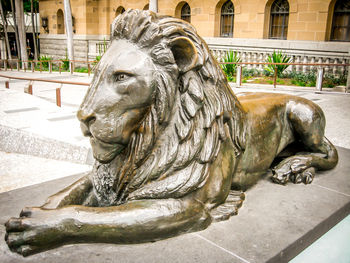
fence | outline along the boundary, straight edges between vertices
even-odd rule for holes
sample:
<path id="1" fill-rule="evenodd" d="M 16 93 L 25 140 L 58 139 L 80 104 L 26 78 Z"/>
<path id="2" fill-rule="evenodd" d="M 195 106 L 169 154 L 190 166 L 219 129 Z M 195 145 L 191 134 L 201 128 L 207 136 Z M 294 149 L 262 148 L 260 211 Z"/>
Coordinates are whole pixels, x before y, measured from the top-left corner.
<path id="1" fill-rule="evenodd" d="M 61 107 L 61 88 L 63 84 L 74 85 L 89 86 L 90 84 L 91 83 L 75 82 L 67 81 L 55 80 L 51 80 L 35 78 L 21 77 L 10 76 L 2 74 L 0 74 L 0 77 L 11 79 L 24 80 L 30 81 L 28 88 L 28 93 L 32 95 L 33 95 L 33 82 L 35 81 L 44 82 L 48 82 L 52 83 L 61 84 L 61 86 L 60 88 L 56 88 L 56 105 L 60 107 Z M 5 81 L 5 88 L 9 89 L 10 87 L 10 83 L 9 81 Z"/>
<path id="2" fill-rule="evenodd" d="M 324 67 L 324 74 L 343 74 L 346 69 L 344 65 L 350 63 L 350 56 L 349 43 L 345 42 L 327 41 L 307 41 L 287 40 L 265 39 L 224 38 L 204 37 L 205 40 L 210 50 L 217 60 L 222 62 L 227 52 L 232 51 L 236 52 L 243 62 L 266 62 L 266 59 L 274 52 L 281 52 L 291 58 L 294 63 L 301 64 L 307 64 L 303 66 L 299 65 L 294 65 L 288 69 L 300 72 L 306 73 L 314 68 L 311 64 L 327 64 L 330 66 Z M 249 68 L 262 69 L 262 65 L 255 65 L 247 65 Z"/>
<path id="3" fill-rule="evenodd" d="M 232 64 L 237 65 L 236 72 L 236 85 L 238 86 L 242 86 L 242 65 L 247 65 L 251 66 L 247 68 L 257 68 L 258 65 L 261 69 L 263 65 L 275 65 L 273 66 L 281 65 L 285 65 L 293 67 L 293 66 L 304 67 L 308 67 L 313 69 L 317 69 L 317 72 L 316 77 L 317 75 L 316 84 L 316 89 L 320 91 L 322 90 L 322 86 L 324 74 L 325 72 L 325 68 L 329 68 L 330 66 L 341 67 L 350 67 L 350 64 L 333 64 L 304 63 L 278 63 L 258 62 L 218 62 L 221 64 Z M 273 80 L 273 85 L 275 89 L 277 85 L 277 67 L 275 67 L 274 71 Z M 349 84 L 349 80 L 348 78 L 348 82 Z"/>
<path id="4" fill-rule="evenodd" d="M 347 70 L 346 68 L 349 64 L 350 60 L 347 58 L 341 58 L 333 57 L 335 58 L 325 57 L 308 56 L 296 55 L 290 55 L 286 53 L 295 63 L 291 63 L 291 66 L 289 70 L 293 70 L 303 72 L 308 72 L 315 69 L 319 65 L 325 65 L 324 69 L 324 73 L 339 74 L 344 74 Z M 261 52 L 239 52 L 238 50 L 237 54 L 240 58 L 248 64 L 248 69 L 255 68 L 253 69 L 263 70 L 262 66 L 265 62 L 271 53 Z M 214 56 L 220 62 L 222 62 L 228 50 L 213 49 L 211 51 Z"/>
<path id="5" fill-rule="evenodd" d="M 0 60 L 0 65 L 5 71 L 10 70 L 16 70 L 20 71 L 22 69 L 25 71 L 31 71 L 33 72 L 38 71 L 42 72 L 43 71 L 48 71 L 50 74 L 54 70 L 54 66 L 56 66 L 55 70 L 56 70 L 60 73 L 63 71 L 68 70 L 72 75 L 75 70 L 75 63 L 85 64 L 87 65 L 86 72 L 90 76 L 92 70 L 92 66 L 96 65 L 98 61 L 91 61 L 69 60 L 42 60 L 36 61 L 32 60 L 28 61 L 23 61 L 16 59 L 10 60 Z"/>
<path id="6" fill-rule="evenodd" d="M 322 90 L 322 86 L 324 73 L 328 71 L 330 67 L 339 67 L 344 69 L 342 71 L 344 75 L 346 71 L 346 67 L 350 67 L 350 64 L 343 63 L 339 64 L 331 63 L 281 63 L 255 62 L 218 62 L 221 64 L 234 64 L 238 65 L 236 72 L 236 82 L 237 86 L 242 86 L 242 65 L 247 65 L 248 70 L 252 68 L 259 69 L 263 69 L 263 65 L 286 65 L 290 66 L 293 70 L 302 69 L 317 69 L 316 90 Z M 58 70 L 60 74 L 62 71 L 62 66 L 65 62 L 61 60 L 32 61 L 9 60 L 0 60 L 0 62 L 3 67 L 5 71 L 10 69 L 11 70 L 17 69 L 19 71 L 22 65 L 23 71 L 30 70 L 34 72 L 39 63 L 39 71 L 42 72 L 44 68 L 43 64 L 51 74 L 52 72 L 54 63 L 58 64 Z M 78 62 L 80 63 L 85 62 L 87 66 L 88 75 L 90 76 L 91 72 L 91 65 L 95 65 L 98 61 L 80 61 L 76 60 L 72 61 L 66 60 L 69 64 L 70 72 L 72 75 L 74 71 L 74 63 Z M 277 68 L 275 68 L 273 83 L 275 89 L 277 85 Z M 31 79 L 37 81 L 44 81 L 51 82 L 47 80 L 36 79 Z M 348 84 L 350 81 L 348 75 Z M 22 78 L 24 79 L 31 80 L 28 78 Z M 306 72 L 306 70 L 302 70 L 302 72 Z M 30 65 L 30 68 L 26 65 Z M 67 82 L 66 84 L 72 84 Z M 19 80 L 21 78 L 17 77 Z"/>

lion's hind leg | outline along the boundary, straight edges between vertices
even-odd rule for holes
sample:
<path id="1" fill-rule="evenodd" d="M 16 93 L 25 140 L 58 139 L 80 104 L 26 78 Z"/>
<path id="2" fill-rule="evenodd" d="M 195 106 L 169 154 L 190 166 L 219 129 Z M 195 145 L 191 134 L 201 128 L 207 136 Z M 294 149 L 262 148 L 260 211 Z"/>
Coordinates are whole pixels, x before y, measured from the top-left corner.
<path id="1" fill-rule="evenodd" d="M 331 169 L 335 167 L 338 161 L 338 156 L 336 148 L 332 144 L 325 136 L 323 142 L 317 147 L 310 148 L 314 151 L 310 153 L 298 154 L 287 158 L 282 161 L 272 169 L 273 175 L 272 180 L 277 183 L 284 184 L 291 180 L 294 183 L 302 183 L 308 184 L 312 182 L 315 174 L 315 170 L 326 170 Z"/>
<path id="2" fill-rule="evenodd" d="M 284 184 L 290 181 L 297 183 L 303 183 L 307 184 L 312 182 L 315 174 L 315 170 L 326 170 L 334 168 L 338 161 L 338 156 L 336 148 L 332 144 L 324 135 L 325 125 L 325 118 L 323 113 L 319 106 L 309 101 L 299 98 L 298 98 L 287 103 L 286 110 L 289 124 L 293 132 L 295 138 L 294 142 L 303 148 L 303 152 L 286 158 L 273 168 L 273 181 L 277 183 Z"/>

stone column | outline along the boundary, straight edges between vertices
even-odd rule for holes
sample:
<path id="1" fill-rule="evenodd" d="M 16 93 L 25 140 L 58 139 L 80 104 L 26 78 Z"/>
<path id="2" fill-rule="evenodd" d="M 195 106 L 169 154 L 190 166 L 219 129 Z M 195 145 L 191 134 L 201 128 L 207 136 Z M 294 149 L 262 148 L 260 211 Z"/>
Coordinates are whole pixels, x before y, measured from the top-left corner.
<path id="1" fill-rule="evenodd" d="M 158 0 L 150 0 L 149 3 L 149 10 L 154 12 L 157 13 L 158 11 Z"/>
<path id="2" fill-rule="evenodd" d="M 7 58 L 6 49 L 5 42 L 3 38 L 2 40 L 1 38 L 0 43 L 1 59 L 5 59 Z"/>
<path id="3" fill-rule="evenodd" d="M 241 65 L 237 65 L 236 70 L 236 87 L 240 87 L 242 84 L 242 67 Z"/>
<path id="4" fill-rule="evenodd" d="M 319 67 L 318 70 L 317 75 L 316 86 L 316 90 L 321 91 L 322 91 L 322 89 L 323 75 L 324 71 L 322 67 Z"/>
<path id="5" fill-rule="evenodd" d="M 74 46 L 73 39 L 72 20 L 72 16 L 71 9 L 70 0 L 64 0 L 64 10 L 65 10 L 64 15 L 65 29 L 66 27 L 67 44 L 68 58 L 71 62 L 71 60 L 74 60 Z M 72 63 L 70 63 L 70 68 L 72 71 L 71 67 Z"/>

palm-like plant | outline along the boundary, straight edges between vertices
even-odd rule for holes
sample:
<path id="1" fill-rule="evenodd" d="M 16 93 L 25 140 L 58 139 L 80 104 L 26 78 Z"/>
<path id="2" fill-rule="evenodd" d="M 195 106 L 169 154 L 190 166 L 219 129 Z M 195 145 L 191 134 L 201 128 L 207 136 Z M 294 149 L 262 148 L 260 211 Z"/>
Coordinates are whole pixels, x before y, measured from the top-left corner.
<path id="1" fill-rule="evenodd" d="M 292 58 L 281 52 L 283 51 L 276 52 L 275 50 L 272 55 L 268 55 L 267 59 L 265 60 L 269 63 L 288 63 L 292 62 Z M 271 73 L 274 74 L 276 67 L 277 69 L 277 74 L 280 78 L 282 74 L 286 69 L 287 69 L 289 65 L 268 65 L 264 67 L 266 68 L 265 69 Z"/>
<path id="2" fill-rule="evenodd" d="M 221 64 L 222 68 L 226 75 L 229 80 L 232 80 L 234 75 L 236 71 L 237 64 Z M 229 63 L 237 63 L 241 61 L 241 59 L 237 53 L 237 52 L 231 50 L 227 52 L 225 57 L 224 58 L 224 62 Z"/>

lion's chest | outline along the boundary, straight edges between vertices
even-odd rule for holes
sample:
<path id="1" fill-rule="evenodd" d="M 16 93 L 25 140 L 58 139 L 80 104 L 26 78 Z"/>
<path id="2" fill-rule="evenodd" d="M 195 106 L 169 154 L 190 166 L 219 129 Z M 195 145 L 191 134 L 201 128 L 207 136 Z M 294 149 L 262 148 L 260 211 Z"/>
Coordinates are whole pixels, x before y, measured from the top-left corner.
<path id="1" fill-rule="evenodd" d="M 95 195 L 98 201 L 99 206 L 107 206 L 116 205 L 122 203 L 120 199 L 121 195 L 117 193 L 116 188 L 118 180 L 110 164 L 106 164 L 96 163 L 94 166 L 92 176 L 93 187 Z"/>

